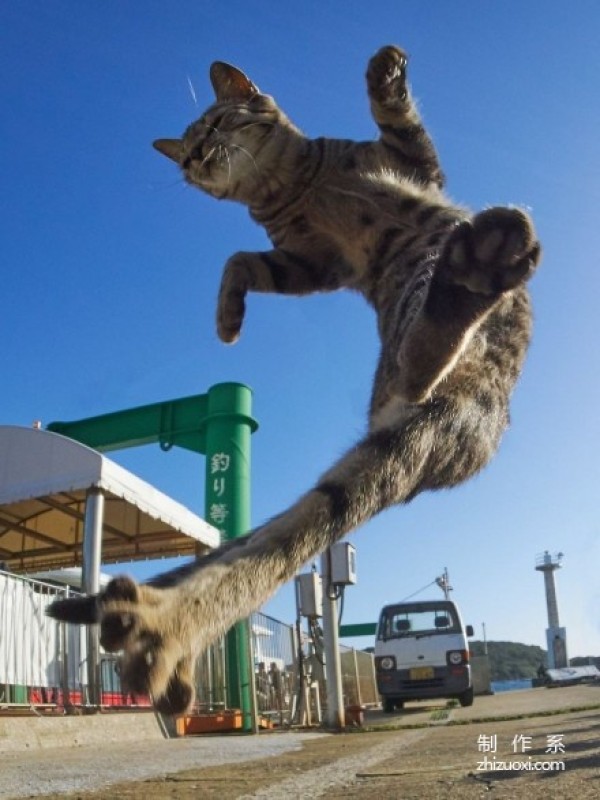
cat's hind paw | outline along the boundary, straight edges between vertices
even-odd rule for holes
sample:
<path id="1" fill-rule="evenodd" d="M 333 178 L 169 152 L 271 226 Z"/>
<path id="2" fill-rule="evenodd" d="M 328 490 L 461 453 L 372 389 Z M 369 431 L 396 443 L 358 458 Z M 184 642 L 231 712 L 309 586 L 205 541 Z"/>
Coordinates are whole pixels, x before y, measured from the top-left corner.
<path id="1" fill-rule="evenodd" d="M 193 677 L 194 659 L 192 653 L 184 644 L 184 637 L 180 629 L 181 611 L 178 593 L 172 589 L 160 589 L 138 584 L 128 577 L 119 577 L 110 582 L 104 592 L 95 597 L 56 601 L 47 611 L 50 616 L 66 622 L 90 624 L 100 622 L 100 644 L 109 652 L 124 651 L 119 665 L 122 684 L 127 691 L 139 694 L 149 694 L 156 709 L 161 713 L 172 714 L 182 713 L 190 707 L 194 697 Z"/>
<path id="2" fill-rule="evenodd" d="M 401 49 L 393 45 L 389 45 L 382 48 L 370 59 L 366 74 L 369 97 L 374 101 L 387 108 L 392 108 L 404 102 L 407 98 L 406 77 L 407 56 Z"/>
<path id="3" fill-rule="evenodd" d="M 447 282 L 465 286 L 471 293 L 487 296 L 497 296 L 516 287 L 530 278 L 540 259 L 541 249 L 529 216 L 517 208 L 496 207 L 476 214 L 473 218 L 458 225 L 447 240 L 438 265 L 437 278 Z"/>

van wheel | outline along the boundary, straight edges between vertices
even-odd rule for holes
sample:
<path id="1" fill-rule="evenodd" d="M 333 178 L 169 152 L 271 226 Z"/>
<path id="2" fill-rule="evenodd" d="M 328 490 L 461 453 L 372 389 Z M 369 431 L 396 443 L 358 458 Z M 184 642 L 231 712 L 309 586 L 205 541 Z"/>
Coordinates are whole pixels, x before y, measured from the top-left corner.
<path id="1" fill-rule="evenodd" d="M 392 698 L 385 698 L 383 701 L 383 712 L 387 714 L 393 713 L 395 709 L 396 705 L 396 701 Z"/>
<path id="2" fill-rule="evenodd" d="M 458 697 L 461 707 L 467 707 L 472 706 L 474 701 L 474 694 L 473 687 L 471 687 L 461 695 Z"/>
<path id="3" fill-rule="evenodd" d="M 397 711 L 398 710 L 402 710 L 404 707 L 404 701 L 402 700 L 396 700 L 394 704 Z"/>

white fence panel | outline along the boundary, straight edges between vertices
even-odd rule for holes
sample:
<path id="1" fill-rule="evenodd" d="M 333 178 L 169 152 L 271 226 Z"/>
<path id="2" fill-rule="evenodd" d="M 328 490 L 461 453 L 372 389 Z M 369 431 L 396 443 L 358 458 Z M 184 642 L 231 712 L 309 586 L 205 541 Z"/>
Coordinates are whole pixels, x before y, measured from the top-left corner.
<path id="1" fill-rule="evenodd" d="M 37 581 L 0 572 L 0 684 L 6 684 L 45 688 L 61 686 L 62 655 L 61 630 L 54 620 L 46 616 L 46 607 L 57 598 L 65 594 L 65 590 Z M 81 643 L 81 629 L 77 626 L 67 626 L 69 688 L 76 689 L 81 687 L 82 648 Z"/>
<path id="2" fill-rule="evenodd" d="M 55 596 L 39 590 L 36 584 L 24 582 L 0 573 L 0 612 L 3 616 L 0 620 L 0 675 L 5 683 L 30 685 L 44 687 L 57 685 L 60 679 L 59 646 L 58 630 L 55 622 L 45 615 L 45 610 Z"/>

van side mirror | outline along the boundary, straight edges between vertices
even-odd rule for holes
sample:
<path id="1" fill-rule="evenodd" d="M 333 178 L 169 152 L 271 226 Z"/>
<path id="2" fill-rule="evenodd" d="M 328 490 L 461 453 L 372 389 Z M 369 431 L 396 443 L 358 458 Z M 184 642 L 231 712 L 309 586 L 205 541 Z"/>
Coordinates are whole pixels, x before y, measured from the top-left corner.
<path id="1" fill-rule="evenodd" d="M 466 633 L 467 637 L 473 637 L 474 635 L 474 630 L 472 625 L 466 625 Z"/>

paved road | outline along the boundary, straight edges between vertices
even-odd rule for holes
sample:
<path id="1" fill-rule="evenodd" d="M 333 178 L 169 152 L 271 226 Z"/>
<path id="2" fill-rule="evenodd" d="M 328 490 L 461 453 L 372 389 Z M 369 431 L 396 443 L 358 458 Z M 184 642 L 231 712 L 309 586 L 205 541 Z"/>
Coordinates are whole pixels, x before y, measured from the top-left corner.
<path id="1" fill-rule="evenodd" d="M 553 689 L 541 688 L 500 693 L 489 696 L 476 697 L 473 705 L 467 708 L 457 707 L 451 709 L 446 719 L 456 722 L 464 722 L 490 718 L 498 719 L 507 716 L 532 715 L 600 704 L 600 684 L 586 684 L 582 685 Z M 432 703 L 422 703 L 408 703 L 403 711 L 392 714 L 384 714 L 379 711 L 367 713 L 365 723 L 377 726 L 391 724 L 395 726 L 411 726 L 417 724 L 426 724 L 431 721 Z"/>
<path id="2" fill-rule="evenodd" d="M 325 733 L 289 731 L 250 736 L 193 737 L 173 740 L 122 740 L 74 747 L 69 739 L 64 748 L 36 749 L 0 753 L 0 798 L 8 799 L 105 788 L 117 782 L 146 780 L 191 769 L 203 769 L 215 766 L 267 759 L 271 757 L 300 750 L 304 743 L 314 741 L 319 737 L 332 738 Z M 366 723 L 373 726 L 390 725 L 398 726 L 397 747 L 410 746 L 431 728 L 449 722 L 467 722 L 536 716 L 543 713 L 600 706 L 600 686 L 581 686 L 554 690 L 540 689 L 499 694 L 495 696 L 478 698 L 471 708 L 446 709 L 445 704 L 416 703 L 407 705 L 406 712 L 388 715 L 377 712 L 368 712 Z M 352 737 L 361 748 L 352 759 L 352 768 L 364 768 L 375 759 L 386 754 L 373 748 L 374 741 L 367 737 Z M 334 782 L 348 772 L 349 766 L 345 761 L 338 759 L 328 765 L 326 771 Z M 423 730 L 402 731 L 403 726 L 423 726 Z M 333 767 L 341 774 L 334 781 Z M 276 796 L 265 792 L 264 797 Z"/>

